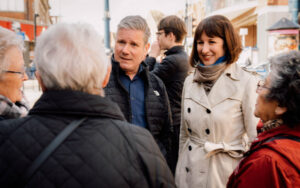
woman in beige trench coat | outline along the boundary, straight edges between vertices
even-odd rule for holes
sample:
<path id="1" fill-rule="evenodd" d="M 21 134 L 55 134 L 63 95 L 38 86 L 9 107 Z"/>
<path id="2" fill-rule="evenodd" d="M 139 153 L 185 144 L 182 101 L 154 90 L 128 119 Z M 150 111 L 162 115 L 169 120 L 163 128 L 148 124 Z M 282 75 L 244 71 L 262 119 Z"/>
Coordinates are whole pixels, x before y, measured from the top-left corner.
<path id="1" fill-rule="evenodd" d="M 223 16 L 216 15 L 205 19 L 197 26 L 190 60 L 190 64 L 195 67 L 195 71 L 185 80 L 182 99 L 182 116 L 179 149 L 179 156 L 175 178 L 176 183 L 179 188 L 192 187 L 198 188 L 225 187 L 229 177 L 232 172 L 238 164 L 249 144 L 256 136 L 256 127 L 258 120 L 253 114 L 256 98 L 256 92 L 255 92 L 258 76 L 242 69 L 235 63 L 241 51 L 241 44 L 238 36 L 229 20 Z"/>

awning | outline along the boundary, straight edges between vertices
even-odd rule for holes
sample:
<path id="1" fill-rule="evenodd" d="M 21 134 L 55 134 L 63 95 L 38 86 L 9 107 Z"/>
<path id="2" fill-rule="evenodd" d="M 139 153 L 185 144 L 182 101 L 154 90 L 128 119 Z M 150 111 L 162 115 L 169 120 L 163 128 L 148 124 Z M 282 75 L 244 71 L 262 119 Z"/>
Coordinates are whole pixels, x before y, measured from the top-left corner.
<path id="1" fill-rule="evenodd" d="M 256 2 L 249 2 L 238 4 L 234 6 L 228 7 L 215 11 L 205 17 L 208 17 L 214 15 L 222 15 L 227 17 L 233 24 L 236 27 L 246 26 L 256 24 L 257 16 L 256 9 L 258 5 L 259 4 L 255 1 Z"/>
<path id="2" fill-rule="evenodd" d="M 34 25 L 32 21 L 23 20 L 13 19 L 1 18 L 0 16 L 0 26 L 1 26 L 8 29 L 12 30 L 12 23 L 14 22 L 18 22 L 20 23 L 21 31 L 25 33 L 29 40 L 32 41 L 34 40 Z M 47 26 L 36 25 L 36 35 L 39 36 L 42 32 L 43 30 L 47 28 Z"/>

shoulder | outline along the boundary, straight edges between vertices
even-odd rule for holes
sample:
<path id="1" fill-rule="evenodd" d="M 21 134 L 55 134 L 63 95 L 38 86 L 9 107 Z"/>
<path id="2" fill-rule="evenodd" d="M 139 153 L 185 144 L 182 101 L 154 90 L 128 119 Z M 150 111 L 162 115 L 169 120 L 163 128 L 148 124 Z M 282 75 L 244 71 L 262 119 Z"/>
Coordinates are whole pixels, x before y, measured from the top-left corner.
<path id="1" fill-rule="evenodd" d="M 300 161 L 299 151 L 300 144 L 298 143 L 290 143 L 290 140 L 284 139 L 280 140 L 276 140 L 275 142 L 271 142 L 264 144 L 261 146 L 254 152 L 248 157 L 246 159 L 246 166 L 251 164 L 251 168 L 256 169 L 262 168 L 263 169 L 271 171 L 281 171 L 285 173 L 291 173 L 289 172 L 296 170 L 290 167 L 292 167 L 292 166 L 299 170 L 300 168 L 300 163 L 297 161 Z"/>
<path id="2" fill-rule="evenodd" d="M 182 64 L 187 64 L 188 62 L 188 56 L 186 52 L 182 50 L 180 51 L 179 51 L 176 53 L 171 54 L 166 56 L 164 59 L 165 61 L 173 63 Z"/>
<path id="3" fill-rule="evenodd" d="M 20 126 L 26 123 L 30 118 L 30 116 L 27 116 L 27 117 L 15 119 L 1 120 L 0 123 L 0 137 L 2 137 L 4 135 L 10 134 L 15 131 L 19 128 L 20 128 Z"/>
<path id="4" fill-rule="evenodd" d="M 250 71 L 245 68 L 240 67 L 238 64 L 234 63 L 230 65 L 229 65 L 227 69 L 225 70 L 224 74 L 229 75 L 234 80 L 238 81 L 243 85 L 247 86 L 247 84 L 256 85 L 258 80 L 260 79 L 260 75 L 253 71 Z"/>
<path id="5" fill-rule="evenodd" d="M 187 76 L 184 82 L 184 85 L 185 87 L 193 83 L 194 82 L 193 79 L 194 81 L 194 76 L 196 69 L 193 69 L 191 73 Z"/>
<path id="6" fill-rule="evenodd" d="M 165 87 L 163 82 L 158 76 L 153 73 L 149 71 L 149 78 L 151 85 L 155 88 L 160 87 L 158 88 L 163 88 Z"/>

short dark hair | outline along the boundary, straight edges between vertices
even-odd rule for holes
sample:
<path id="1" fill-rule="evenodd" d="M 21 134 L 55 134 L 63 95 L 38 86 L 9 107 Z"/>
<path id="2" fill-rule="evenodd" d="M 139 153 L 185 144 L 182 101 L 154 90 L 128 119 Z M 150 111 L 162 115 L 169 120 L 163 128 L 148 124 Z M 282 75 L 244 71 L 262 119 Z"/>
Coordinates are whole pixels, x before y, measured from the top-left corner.
<path id="1" fill-rule="evenodd" d="M 291 51 L 289 52 L 280 54 L 270 59 L 271 68 L 270 77 L 270 92 L 266 96 L 266 100 L 272 100 L 277 101 L 279 106 L 287 108 L 287 111 L 281 117 L 284 123 L 288 126 L 292 127 L 296 126 L 300 126 L 300 66 L 300 51 Z"/>
<path id="2" fill-rule="evenodd" d="M 160 21 L 158 25 L 158 30 L 164 30 L 164 31 L 166 35 L 170 33 L 171 32 L 174 34 L 176 39 L 175 42 L 182 42 L 187 33 L 186 28 L 186 26 L 183 20 L 178 17 L 174 15 L 173 15 L 165 17 L 161 20 Z"/>
<path id="3" fill-rule="evenodd" d="M 240 39 L 238 35 L 230 21 L 225 17 L 221 15 L 217 15 L 206 18 L 199 23 L 196 29 L 190 59 L 190 63 L 192 67 L 196 67 L 196 62 L 200 60 L 198 55 L 197 48 L 197 42 L 201 37 L 201 36 L 204 31 L 206 35 L 210 37 L 219 37 L 223 39 L 224 43 L 225 55 L 227 59 L 227 64 L 231 64 L 237 61 L 238 57 L 242 50 L 242 47 Z"/>

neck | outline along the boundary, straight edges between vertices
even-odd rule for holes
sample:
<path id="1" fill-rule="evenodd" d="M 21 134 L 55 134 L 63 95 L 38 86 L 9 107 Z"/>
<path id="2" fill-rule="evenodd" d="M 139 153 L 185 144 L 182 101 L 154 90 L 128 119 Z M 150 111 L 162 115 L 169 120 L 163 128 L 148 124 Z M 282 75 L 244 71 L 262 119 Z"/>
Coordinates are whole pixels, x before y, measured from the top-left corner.
<path id="1" fill-rule="evenodd" d="M 136 70 L 132 71 L 125 71 L 125 74 L 131 79 L 129 80 L 133 80 L 133 79 L 138 72 L 139 70 L 139 66 Z"/>
<path id="2" fill-rule="evenodd" d="M 170 44 L 167 49 L 168 50 L 174 47 L 175 46 L 181 46 L 183 44 L 180 43 L 174 42 Z"/>
<path id="3" fill-rule="evenodd" d="M 133 73 L 135 72 L 126 72 L 125 74 L 131 79 L 129 80 L 133 80 L 134 76 L 138 73 L 137 72 Z"/>

